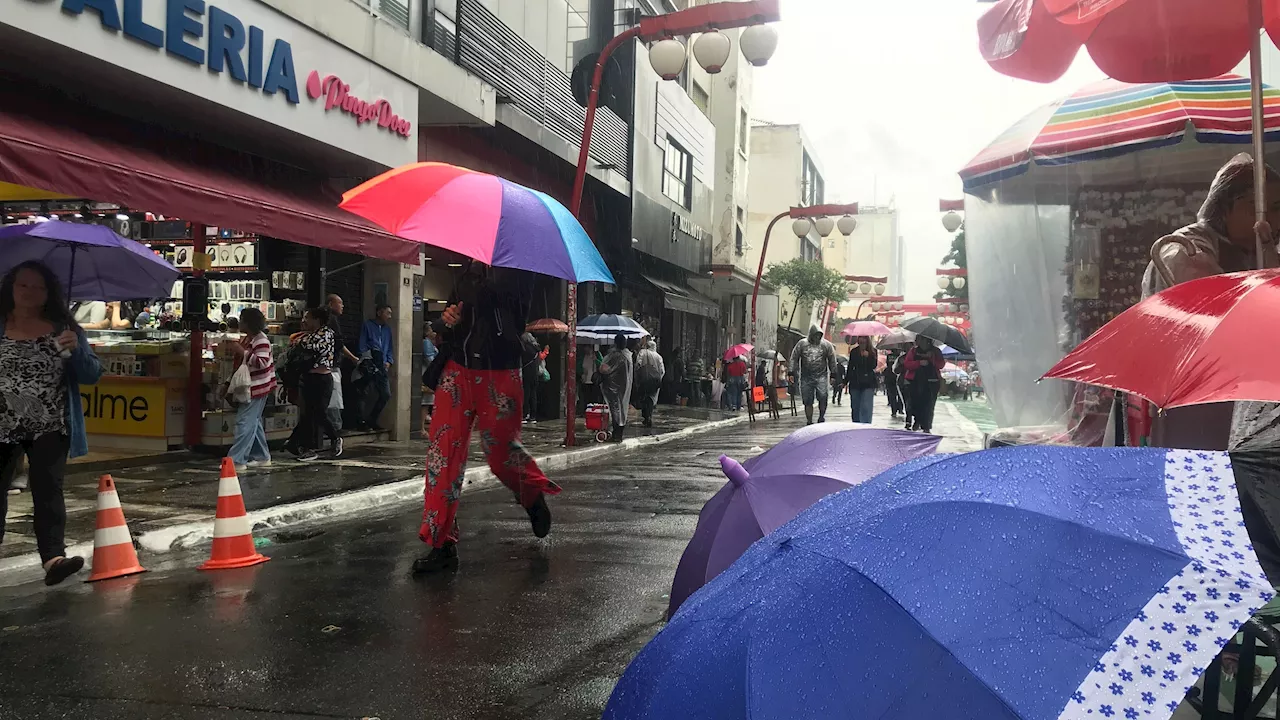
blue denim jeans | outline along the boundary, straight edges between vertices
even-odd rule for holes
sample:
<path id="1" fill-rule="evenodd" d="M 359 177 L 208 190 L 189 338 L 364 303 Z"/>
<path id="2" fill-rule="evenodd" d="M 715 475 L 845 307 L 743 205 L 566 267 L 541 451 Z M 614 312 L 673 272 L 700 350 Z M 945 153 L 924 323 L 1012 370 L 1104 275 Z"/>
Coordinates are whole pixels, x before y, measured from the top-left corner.
<path id="1" fill-rule="evenodd" d="M 243 464 L 249 461 L 271 460 L 262 418 L 267 398 L 263 396 L 240 406 L 237 410 L 234 442 L 228 454 L 236 464 Z"/>
<path id="2" fill-rule="evenodd" d="M 848 392 L 852 411 L 852 422 L 870 424 L 872 423 L 875 392 L 875 388 L 857 389 L 850 388 Z"/>

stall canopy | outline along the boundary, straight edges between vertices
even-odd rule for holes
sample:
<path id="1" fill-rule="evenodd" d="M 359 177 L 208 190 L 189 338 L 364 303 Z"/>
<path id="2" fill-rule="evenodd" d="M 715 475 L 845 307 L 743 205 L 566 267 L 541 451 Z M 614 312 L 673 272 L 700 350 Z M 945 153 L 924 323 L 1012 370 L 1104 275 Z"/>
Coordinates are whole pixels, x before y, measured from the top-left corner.
<path id="1" fill-rule="evenodd" d="M 218 227 L 226 227 L 328 249 L 417 265 L 421 245 L 389 234 L 337 208 L 338 193 L 329 191 L 323 178 L 153 128 L 143 128 L 102 113 L 65 111 L 54 102 L 36 117 L 28 116 L 34 102 L 29 98 L 23 102 L 0 102 L 0 180 L 173 216 Z M 45 122 L 49 117 L 60 118 L 56 125 Z"/>
<path id="2" fill-rule="evenodd" d="M 700 315 L 715 320 L 719 318 L 719 306 L 715 301 L 705 297 L 696 292 L 644 274 L 644 279 L 664 294 L 664 307 L 668 309 Z"/>

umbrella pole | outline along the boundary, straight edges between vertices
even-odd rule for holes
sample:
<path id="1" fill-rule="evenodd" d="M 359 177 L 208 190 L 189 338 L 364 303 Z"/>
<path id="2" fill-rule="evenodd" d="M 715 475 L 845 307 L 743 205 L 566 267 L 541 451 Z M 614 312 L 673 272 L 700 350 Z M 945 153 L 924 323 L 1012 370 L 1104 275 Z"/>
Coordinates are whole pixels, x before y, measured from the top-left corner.
<path id="1" fill-rule="evenodd" d="M 1261 0 L 1250 0 L 1251 41 L 1250 64 L 1254 167 L 1254 180 L 1256 215 L 1256 223 L 1263 223 L 1266 218 L 1266 184 L 1267 176 L 1265 154 L 1265 128 L 1261 49 L 1263 24 L 1263 17 Z M 1257 263 L 1259 270 L 1265 267 L 1263 238 L 1260 233 L 1255 233 Z"/>
<path id="2" fill-rule="evenodd" d="M 66 298 L 67 302 L 71 302 L 72 300 L 74 275 L 76 254 L 76 245 L 72 242 L 69 246 L 71 254 Z"/>

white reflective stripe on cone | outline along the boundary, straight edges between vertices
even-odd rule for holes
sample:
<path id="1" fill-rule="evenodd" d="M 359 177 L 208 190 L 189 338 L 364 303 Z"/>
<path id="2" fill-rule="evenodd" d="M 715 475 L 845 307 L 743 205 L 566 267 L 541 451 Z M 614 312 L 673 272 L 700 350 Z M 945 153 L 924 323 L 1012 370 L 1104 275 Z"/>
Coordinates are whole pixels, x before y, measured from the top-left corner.
<path id="1" fill-rule="evenodd" d="M 218 497 L 241 495 L 237 476 L 222 478 L 220 480 Z"/>
<path id="2" fill-rule="evenodd" d="M 213 536 L 215 539 L 241 536 L 250 534 L 251 528 L 247 516 L 242 516 L 230 518 L 219 518 L 215 519 L 214 532 Z"/>
<path id="3" fill-rule="evenodd" d="M 98 493 L 98 504 L 97 506 L 99 510 L 107 509 L 120 508 L 121 504 L 117 493 L 113 491 L 107 491 Z"/>
<path id="4" fill-rule="evenodd" d="M 95 529 L 94 537 L 95 547 L 103 547 L 122 544 L 131 544 L 132 540 L 127 525 L 120 525 L 112 527 Z"/>

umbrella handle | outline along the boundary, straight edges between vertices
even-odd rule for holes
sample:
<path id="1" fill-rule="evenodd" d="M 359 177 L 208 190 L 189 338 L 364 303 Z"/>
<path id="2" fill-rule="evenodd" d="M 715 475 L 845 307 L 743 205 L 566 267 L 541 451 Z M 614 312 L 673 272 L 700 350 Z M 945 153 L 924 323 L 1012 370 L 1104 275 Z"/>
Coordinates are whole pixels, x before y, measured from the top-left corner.
<path id="1" fill-rule="evenodd" d="M 1152 246 L 1150 252 L 1151 260 L 1156 270 L 1164 281 L 1167 287 L 1171 287 L 1177 284 L 1172 273 L 1161 256 L 1164 248 L 1170 244 L 1179 244 L 1184 248 L 1189 256 L 1193 256 L 1198 253 L 1198 249 L 1189 239 L 1176 235 L 1168 235 L 1156 241 Z"/>

